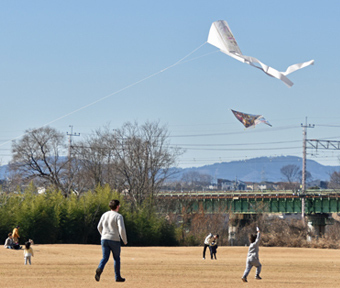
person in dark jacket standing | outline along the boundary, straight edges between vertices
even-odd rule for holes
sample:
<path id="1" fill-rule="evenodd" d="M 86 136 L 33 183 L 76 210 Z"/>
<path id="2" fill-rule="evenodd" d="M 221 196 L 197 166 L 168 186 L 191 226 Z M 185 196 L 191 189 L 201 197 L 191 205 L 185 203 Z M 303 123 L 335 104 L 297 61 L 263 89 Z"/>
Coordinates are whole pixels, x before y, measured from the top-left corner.
<path id="1" fill-rule="evenodd" d="M 217 244 L 217 240 L 212 242 L 211 242 L 210 246 L 209 246 L 211 258 L 211 260 L 215 259 L 216 261 L 217 259 L 216 255 L 218 246 Z"/>
<path id="2" fill-rule="evenodd" d="M 121 239 L 126 246 L 127 242 L 127 239 L 123 216 L 118 213 L 120 206 L 119 200 L 110 200 L 109 206 L 111 210 L 103 214 L 98 224 L 97 228 L 101 236 L 101 240 L 102 252 L 103 256 L 96 271 L 95 278 L 98 282 L 106 264 L 109 260 L 110 252 L 112 252 L 114 261 L 115 277 L 116 282 L 124 282 L 126 278 L 122 278 L 120 272 L 120 265 Z"/>

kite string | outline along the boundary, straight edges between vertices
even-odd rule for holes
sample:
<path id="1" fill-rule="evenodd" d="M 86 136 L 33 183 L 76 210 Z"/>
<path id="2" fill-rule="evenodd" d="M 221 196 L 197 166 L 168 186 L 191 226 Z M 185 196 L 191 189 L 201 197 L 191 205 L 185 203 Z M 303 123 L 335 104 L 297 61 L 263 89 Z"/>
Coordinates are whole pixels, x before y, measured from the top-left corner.
<path id="1" fill-rule="evenodd" d="M 193 58 L 189 60 L 187 60 L 183 62 L 182 62 L 178 64 L 182 64 L 190 62 L 204 57 L 215 53 L 219 53 L 221 51 L 219 50 L 211 52 L 210 52 L 197 57 Z"/>
<path id="2" fill-rule="evenodd" d="M 205 42 L 191 52 L 181 59 L 175 63 L 164 69 L 159 72 L 163 72 L 166 71 L 166 70 L 171 68 L 177 65 L 185 59 L 191 55 L 207 43 L 208 42 Z"/>
<path id="3" fill-rule="evenodd" d="M 179 64 L 185 59 L 187 58 L 207 43 L 208 42 L 204 42 L 204 43 L 176 62 L 168 67 L 150 75 L 127 86 L 114 92 L 99 99 L 95 101 L 77 109 L 64 115 L 53 120 L 41 126 L 40 128 L 47 126 L 51 124 L 67 117 L 73 114 L 91 106 L 112 96 L 121 92 L 138 84 L 159 74 L 169 69 L 174 67 Z M 1 147 L 25 135 L 26 134 L 22 134 L 22 135 L 16 137 L 12 139 L 0 144 L 0 148 Z"/>
<path id="4" fill-rule="evenodd" d="M 205 42 L 185 56 L 178 61 L 164 69 L 163 69 L 158 72 L 152 74 L 140 80 L 136 81 L 136 82 L 125 87 L 112 93 L 97 100 L 84 106 L 73 111 L 69 113 L 54 120 L 49 122 L 42 126 L 43 127 L 53 123 L 64 118 L 84 109 L 97 103 L 112 96 L 121 92 L 138 84 L 161 73 L 177 65 L 185 59 L 191 55 L 207 43 L 208 42 Z"/>

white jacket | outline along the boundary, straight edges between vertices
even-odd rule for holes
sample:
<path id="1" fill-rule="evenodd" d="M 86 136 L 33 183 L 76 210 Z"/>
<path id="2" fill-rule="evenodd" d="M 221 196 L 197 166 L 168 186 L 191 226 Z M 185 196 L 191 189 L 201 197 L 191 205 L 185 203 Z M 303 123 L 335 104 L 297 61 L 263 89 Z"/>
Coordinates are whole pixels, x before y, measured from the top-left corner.
<path id="1" fill-rule="evenodd" d="M 249 248 L 247 257 L 247 261 L 251 261 L 258 260 L 259 258 L 259 248 L 260 236 L 260 232 L 257 232 L 257 237 L 255 241 L 249 245 Z"/>
<path id="2" fill-rule="evenodd" d="M 123 216 L 117 212 L 112 210 L 103 214 L 98 224 L 97 228 L 99 232 L 101 235 L 101 240 L 107 240 L 118 241 L 122 240 L 125 245 L 127 244 L 127 238 L 126 233 Z"/>
<path id="3" fill-rule="evenodd" d="M 211 233 L 205 238 L 204 243 L 204 244 L 208 245 L 212 244 L 211 243 L 214 239 L 213 234 Z"/>

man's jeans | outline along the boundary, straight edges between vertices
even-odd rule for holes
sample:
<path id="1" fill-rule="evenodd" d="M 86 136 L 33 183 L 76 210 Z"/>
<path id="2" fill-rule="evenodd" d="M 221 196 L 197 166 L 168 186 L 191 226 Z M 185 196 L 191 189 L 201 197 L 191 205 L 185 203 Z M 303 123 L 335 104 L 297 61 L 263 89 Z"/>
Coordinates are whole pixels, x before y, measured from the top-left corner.
<path id="1" fill-rule="evenodd" d="M 112 251 L 114 262 L 115 278 L 116 280 L 120 278 L 121 278 L 120 271 L 120 259 L 121 245 L 120 241 L 105 240 L 101 240 L 102 251 L 103 257 L 98 267 L 99 268 L 103 271 L 105 266 L 109 259 L 110 253 L 110 251 Z"/>

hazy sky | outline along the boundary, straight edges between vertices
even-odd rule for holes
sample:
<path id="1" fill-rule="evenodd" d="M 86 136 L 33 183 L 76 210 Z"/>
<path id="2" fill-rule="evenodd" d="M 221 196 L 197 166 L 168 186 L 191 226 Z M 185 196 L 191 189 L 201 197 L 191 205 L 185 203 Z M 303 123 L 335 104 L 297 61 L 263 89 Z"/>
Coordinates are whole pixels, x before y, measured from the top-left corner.
<path id="1" fill-rule="evenodd" d="M 168 126 L 171 144 L 185 148 L 186 152 L 180 160 L 179 167 L 202 166 L 206 164 L 265 156 L 293 155 L 302 157 L 302 124 L 308 116 L 308 123 L 315 124 L 315 128 L 308 130 L 308 139 L 340 140 L 340 32 L 340 1 L 252 1 L 197 1 L 174 0 L 170 1 L 116 1 L 112 0 L 94 1 L 26 1 L 5 1 L 0 2 L 0 89 L 1 97 L 0 158 L 3 165 L 11 159 L 11 140 L 20 138 L 27 129 L 38 128 L 47 124 L 64 133 L 70 132 L 70 126 L 83 137 L 108 124 L 114 129 L 129 121 L 134 122 L 157 121 Z M 291 88 L 258 70 L 234 60 L 206 42 L 211 24 L 218 19 L 227 21 L 244 55 L 252 56 L 283 72 L 290 65 L 314 59 L 316 64 L 288 75 L 295 85 Z M 245 130 L 229 110 L 231 109 L 253 114 L 261 114 L 274 126 L 258 125 L 255 129 Z M 308 158 L 326 165 L 339 165 L 338 151 L 321 150 L 317 152 L 309 150 Z M 170 67 L 189 54 L 178 66 Z"/>

